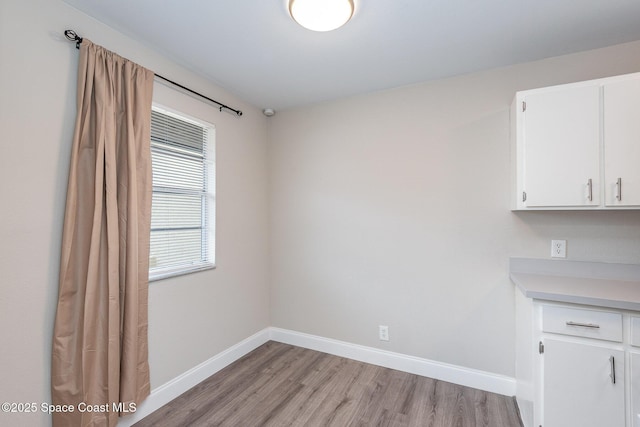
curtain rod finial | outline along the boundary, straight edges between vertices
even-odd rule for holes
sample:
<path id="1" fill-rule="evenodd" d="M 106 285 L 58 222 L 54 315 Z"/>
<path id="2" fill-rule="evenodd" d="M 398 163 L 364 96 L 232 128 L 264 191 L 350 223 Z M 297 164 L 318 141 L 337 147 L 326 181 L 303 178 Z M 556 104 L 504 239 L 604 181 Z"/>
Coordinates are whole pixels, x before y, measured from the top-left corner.
<path id="1" fill-rule="evenodd" d="M 75 31 L 67 29 L 64 32 L 65 37 L 70 41 L 75 41 L 76 43 L 76 48 L 79 48 L 82 41 L 83 40 Z"/>

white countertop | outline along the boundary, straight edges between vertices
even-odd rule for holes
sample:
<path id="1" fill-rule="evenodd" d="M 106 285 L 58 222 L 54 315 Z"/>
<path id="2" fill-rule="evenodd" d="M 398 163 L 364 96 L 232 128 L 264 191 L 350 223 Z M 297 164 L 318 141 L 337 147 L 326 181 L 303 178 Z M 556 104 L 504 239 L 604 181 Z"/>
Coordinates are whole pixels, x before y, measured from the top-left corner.
<path id="1" fill-rule="evenodd" d="M 580 304 L 636 311 L 640 311 L 640 265 L 548 260 L 519 258 L 510 258 L 510 277 L 524 295 L 529 298 L 543 300 Z"/>

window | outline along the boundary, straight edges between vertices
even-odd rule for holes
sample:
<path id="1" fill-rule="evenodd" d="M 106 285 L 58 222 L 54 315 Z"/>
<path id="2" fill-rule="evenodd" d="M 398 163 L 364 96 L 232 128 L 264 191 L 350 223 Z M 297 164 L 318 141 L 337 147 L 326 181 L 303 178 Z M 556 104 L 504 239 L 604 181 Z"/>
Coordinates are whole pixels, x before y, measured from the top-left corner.
<path id="1" fill-rule="evenodd" d="M 150 246 L 149 279 L 154 280 L 201 270 L 214 267 L 215 210 L 214 151 L 214 127 L 164 110 L 154 106 L 151 121 L 151 147 L 153 178 Z"/>

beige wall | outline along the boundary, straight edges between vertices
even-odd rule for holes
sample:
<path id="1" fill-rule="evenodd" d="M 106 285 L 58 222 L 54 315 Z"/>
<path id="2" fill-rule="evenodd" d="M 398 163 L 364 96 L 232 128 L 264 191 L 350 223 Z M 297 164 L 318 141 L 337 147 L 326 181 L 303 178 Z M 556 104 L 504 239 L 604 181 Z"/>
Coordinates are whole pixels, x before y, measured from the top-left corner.
<path id="1" fill-rule="evenodd" d="M 275 326 L 510 376 L 514 376 L 514 288 L 508 277 L 508 256 L 549 257 L 551 238 L 567 239 L 569 259 L 640 263 L 640 214 L 636 212 L 562 212 L 510 213 L 510 170 L 509 107 L 516 90 L 631 72 L 640 70 L 640 42 L 520 65 L 280 112 L 269 121 L 271 264 L 271 314 Z M 388 325 L 391 339 L 388 343 L 377 340 L 379 324 Z"/>
<path id="2" fill-rule="evenodd" d="M 71 140 L 75 117 L 75 86 L 78 51 L 62 35 L 63 30 L 70 28 L 100 44 L 151 69 L 244 111 L 242 119 L 226 113 L 217 113 L 212 119 L 217 128 L 217 270 L 152 283 L 150 290 L 150 353 L 152 384 L 155 388 L 269 325 L 267 255 L 266 120 L 260 111 L 133 40 L 95 21 L 58 0 L 3 0 L 0 4 L 0 170 L 0 322 L 3 342 L 0 346 L 0 402 L 49 402 L 50 347 L 56 300 L 60 242 Z M 25 426 L 49 425 L 49 418 L 41 414 L 19 416 L 0 412 L 0 425 Z"/>

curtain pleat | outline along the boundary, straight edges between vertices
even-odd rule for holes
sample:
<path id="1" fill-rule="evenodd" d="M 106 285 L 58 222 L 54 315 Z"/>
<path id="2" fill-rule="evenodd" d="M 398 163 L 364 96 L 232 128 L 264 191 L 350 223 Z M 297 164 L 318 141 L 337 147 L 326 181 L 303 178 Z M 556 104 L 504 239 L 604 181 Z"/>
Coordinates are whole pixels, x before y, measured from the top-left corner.
<path id="1" fill-rule="evenodd" d="M 139 404 L 150 392 L 148 360 L 147 321 L 149 238 L 152 182 L 150 148 L 150 126 L 153 80 L 153 72 L 84 39 L 80 47 L 77 94 L 77 113 L 71 158 L 62 244 L 58 303 L 54 331 L 52 358 L 52 404 L 57 405 L 71 405 L 75 410 L 71 412 L 54 412 L 53 417 L 54 426 L 115 426 L 121 409 L 129 409 L 131 403 Z M 90 406 L 90 411 L 78 410 Z"/>

